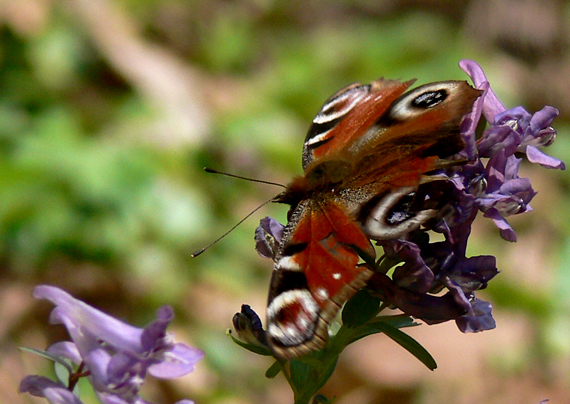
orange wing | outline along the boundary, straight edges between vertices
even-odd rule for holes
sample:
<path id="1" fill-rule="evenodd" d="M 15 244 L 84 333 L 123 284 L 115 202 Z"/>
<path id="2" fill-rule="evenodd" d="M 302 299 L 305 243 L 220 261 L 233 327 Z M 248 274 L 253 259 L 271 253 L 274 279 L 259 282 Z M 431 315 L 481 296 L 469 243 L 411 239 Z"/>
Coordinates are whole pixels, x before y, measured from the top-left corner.
<path id="1" fill-rule="evenodd" d="M 268 304 L 268 325 L 267 334 L 270 345 L 277 354 L 285 358 L 295 357 L 324 346 L 328 338 L 327 327 L 341 307 L 359 288 L 363 287 L 373 273 L 366 268 L 357 266 L 359 259 L 356 249 L 374 258 L 376 253 L 370 242 L 359 226 L 345 214 L 341 208 L 331 201 L 305 200 L 295 211 L 285 231 L 282 252 L 276 259 Z"/>
<path id="2" fill-rule="evenodd" d="M 342 90 L 327 100 L 313 121 L 305 139 L 303 153 L 303 167 L 305 171 L 311 163 L 328 159 L 337 159 L 340 157 L 350 160 L 353 153 L 349 152 L 353 146 L 358 143 L 365 132 L 371 128 L 374 124 L 389 107 L 415 80 L 408 81 L 403 83 L 396 80 L 379 79 L 367 85 L 354 84 Z M 350 155 L 342 155 L 348 151 Z"/>

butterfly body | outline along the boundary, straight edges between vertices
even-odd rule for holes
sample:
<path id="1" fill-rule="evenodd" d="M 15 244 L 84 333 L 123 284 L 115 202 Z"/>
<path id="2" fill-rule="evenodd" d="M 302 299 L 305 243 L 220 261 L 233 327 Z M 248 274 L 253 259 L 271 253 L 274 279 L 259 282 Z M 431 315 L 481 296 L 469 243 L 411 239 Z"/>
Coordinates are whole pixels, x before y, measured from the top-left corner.
<path id="1" fill-rule="evenodd" d="M 273 201 L 290 205 L 287 224 L 276 254 L 268 302 L 268 342 L 275 353 L 284 358 L 296 357 L 323 347 L 328 339 L 328 325 L 341 307 L 373 275 L 371 270 L 358 264 L 361 256 L 376 257 L 370 240 L 395 238 L 416 228 L 433 215 L 433 211 L 416 211 L 407 218 L 390 223 L 387 218 L 391 209 L 404 197 L 414 193 L 428 172 L 450 164 L 444 160 L 464 148 L 459 126 L 480 93 L 465 82 L 453 81 L 428 84 L 405 93 L 413 81 L 404 82 L 380 79 L 368 85 L 353 84 L 328 99 L 315 118 L 305 140 L 303 151 L 304 175 L 294 179 Z"/>

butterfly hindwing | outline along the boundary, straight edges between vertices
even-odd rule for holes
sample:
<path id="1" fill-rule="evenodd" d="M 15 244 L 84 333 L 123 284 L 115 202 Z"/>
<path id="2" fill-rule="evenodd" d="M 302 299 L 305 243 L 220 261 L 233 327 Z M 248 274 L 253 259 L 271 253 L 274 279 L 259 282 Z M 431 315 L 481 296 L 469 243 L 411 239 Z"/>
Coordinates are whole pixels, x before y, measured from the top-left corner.
<path id="1" fill-rule="evenodd" d="M 343 303 L 362 287 L 372 274 L 367 268 L 357 266 L 359 259 L 356 249 L 374 257 L 375 251 L 358 224 L 349 218 L 339 206 L 329 201 L 305 200 L 295 211 L 286 231 L 282 250 L 275 261 L 274 271 L 268 305 L 268 339 L 275 352 L 284 357 L 297 356 L 322 347 L 328 338 L 327 329 L 330 322 L 335 316 Z"/>

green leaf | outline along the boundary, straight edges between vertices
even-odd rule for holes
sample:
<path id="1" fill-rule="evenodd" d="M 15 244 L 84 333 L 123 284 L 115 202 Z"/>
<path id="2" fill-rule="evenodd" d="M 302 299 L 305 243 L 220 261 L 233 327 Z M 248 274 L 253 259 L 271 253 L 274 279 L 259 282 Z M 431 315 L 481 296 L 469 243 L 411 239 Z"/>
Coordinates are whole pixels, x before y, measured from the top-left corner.
<path id="1" fill-rule="evenodd" d="M 246 343 L 239 340 L 235 338 L 232 334 L 230 330 L 228 330 L 226 335 L 229 335 L 233 341 L 233 342 L 249 351 L 260 355 L 267 356 L 273 356 L 272 352 L 267 347 L 256 345 Z"/>
<path id="2" fill-rule="evenodd" d="M 69 382 L 69 378 L 70 374 L 69 369 L 61 364 L 56 362 L 54 365 L 54 369 L 57 379 L 65 385 L 66 385 L 66 387 Z"/>
<path id="3" fill-rule="evenodd" d="M 40 350 L 34 348 L 20 347 L 19 350 L 32 353 L 59 364 L 65 368 L 69 374 L 73 372 L 73 368 L 69 360 L 59 357 L 50 353 L 46 351 Z"/>
<path id="4" fill-rule="evenodd" d="M 281 365 L 279 361 L 275 361 L 267 370 L 265 373 L 265 377 L 271 379 L 277 376 L 281 370 Z"/>
<path id="5" fill-rule="evenodd" d="M 413 355 L 431 370 L 437 369 L 437 365 L 434 359 L 426 349 L 414 339 L 407 334 L 385 321 L 375 321 L 377 322 L 367 324 L 360 328 L 359 333 L 352 342 L 367 335 L 382 332 L 385 334 Z"/>
<path id="6" fill-rule="evenodd" d="M 322 388 L 332 375 L 336 367 L 338 361 L 339 355 L 335 355 L 335 356 L 333 360 L 329 362 L 328 367 L 322 372 L 318 382 L 317 382 L 315 391 L 317 391 Z"/>
<path id="7" fill-rule="evenodd" d="M 297 359 L 292 359 L 289 361 L 291 380 L 297 391 L 301 391 L 306 389 L 306 385 L 309 379 L 311 374 L 314 373 L 314 369 L 313 365 L 301 360 Z"/>
<path id="8" fill-rule="evenodd" d="M 381 301 L 378 297 L 374 296 L 366 289 L 361 289 L 347 302 L 342 312 L 342 320 L 345 325 L 349 327 L 354 328 L 364 324 L 377 314 Z"/>
<path id="9" fill-rule="evenodd" d="M 398 315 L 382 316 L 378 316 L 371 324 L 378 322 L 385 323 L 397 328 L 413 327 L 421 325 L 415 321 L 413 318 L 407 315 L 403 314 Z"/>
<path id="10" fill-rule="evenodd" d="M 315 396 L 312 402 L 312 404 L 331 404 L 332 402 L 332 400 L 330 400 L 325 396 L 321 394 L 319 394 Z"/>
<path id="11" fill-rule="evenodd" d="M 294 359 L 294 361 L 298 361 L 303 363 L 307 365 L 308 366 L 312 367 L 318 371 L 322 370 L 323 366 L 324 366 L 320 356 L 322 353 L 319 351 L 317 351 Z"/>
<path id="12" fill-rule="evenodd" d="M 295 403 L 308 403 L 310 398 L 314 396 L 327 382 L 335 370 L 339 355 L 337 353 L 322 351 L 318 355 L 321 355 L 318 366 L 314 366 L 300 360 L 294 359 L 290 360 L 290 370 L 291 378 L 294 388 L 298 393 L 295 398 Z"/>
<path id="13" fill-rule="evenodd" d="M 390 326 L 397 329 L 407 327 L 420 325 L 414 322 L 412 318 L 408 316 L 382 316 L 375 319 L 352 330 L 348 337 L 344 342 L 345 346 L 367 336 L 379 333 L 385 332 L 386 326 Z"/>

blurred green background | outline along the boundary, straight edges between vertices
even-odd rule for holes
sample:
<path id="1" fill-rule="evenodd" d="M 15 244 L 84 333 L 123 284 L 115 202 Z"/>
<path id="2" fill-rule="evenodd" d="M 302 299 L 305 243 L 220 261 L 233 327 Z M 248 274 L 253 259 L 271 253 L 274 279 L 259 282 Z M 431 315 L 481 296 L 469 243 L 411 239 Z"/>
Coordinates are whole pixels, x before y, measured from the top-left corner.
<path id="1" fill-rule="evenodd" d="M 569 2 L 552 0 L 414 1 L 136 0 L 3 0 L 0 7 L 0 403 L 45 403 L 16 392 L 19 381 L 25 374 L 49 372 L 47 362 L 17 350 L 18 345 L 42 349 L 66 336 L 61 328 L 47 325 L 49 304 L 31 299 L 32 286 L 45 283 L 60 286 L 79 298 L 139 327 L 150 321 L 159 305 L 170 304 L 176 309 L 174 329 L 177 339 L 202 348 L 207 356 L 194 373 L 174 382 L 148 382 L 142 395 L 151 402 L 168 404 L 185 397 L 204 403 L 288 403 L 293 401 L 284 379 L 268 380 L 262 375 L 271 362 L 234 346 L 224 332 L 243 302 L 263 314 L 272 263 L 257 256 L 252 243 L 257 221 L 268 214 L 285 221 L 286 206 L 266 206 L 202 256 L 192 259 L 190 254 L 219 236 L 258 205 L 275 195 L 280 189 L 203 173 L 203 166 L 282 183 L 301 173 L 300 161 L 303 138 L 313 116 L 327 97 L 353 81 L 368 82 L 381 76 L 399 79 L 418 78 L 418 83 L 467 78 L 456 65 L 463 57 L 477 60 L 486 71 L 495 90 L 509 107 L 523 105 L 532 112 L 547 104 L 560 108 L 561 115 L 554 123 L 560 134 L 549 153 L 570 163 L 570 56 L 568 52 L 570 12 Z M 440 368 L 432 373 L 388 339 L 378 335 L 359 342 L 344 354 L 335 375 L 323 392 L 337 403 L 537 403 L 543 399 L 565 403 L 570 395 L 570 182 L 567 174 L 525 164 L 522 173 L 531 178 L 538 195 L 533 202 L 534 212 L 511 220 L 520 240 L 514 245 L 501 240 L 494 225 L 480 218 L 471 241 L 470 254 L 495 254 L 502 272 L 482 296 L 494 303 L 498 329 L 475 335 L 462 335 L 453 324 L 417 327 L 409 332 L 435 356 Z M 86 389 L 82 398 L 87 404 L 95 402 Z"/>

